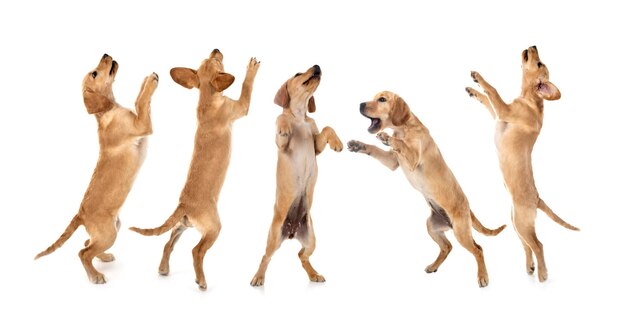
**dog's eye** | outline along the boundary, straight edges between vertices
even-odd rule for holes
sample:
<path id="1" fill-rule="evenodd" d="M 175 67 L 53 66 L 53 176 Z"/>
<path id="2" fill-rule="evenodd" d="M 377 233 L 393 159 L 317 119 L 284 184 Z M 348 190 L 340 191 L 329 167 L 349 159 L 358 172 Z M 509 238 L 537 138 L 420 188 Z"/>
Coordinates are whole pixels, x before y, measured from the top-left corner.
<path id="1" fill-rule="evenodd" d="M 538 68 L 540 68 L 544 65 L 540 62 L 538 62 L 537 65 Z"/>
<path id="2" fill-rule="evenodd" d="M 378 100 L 378 102 L 386 102 L 386 98 L 384 97 L 380 97 Z"/>
<path id="3" fill-rule="evenodd" d="M 96 78 L 97 76 L 97 71 L 93 71 L 91 74 L 92 78 Z"/>
<path id="4" fill-rule="evenodd" d="M 294 78 L 299 76 L 303 74 L 301 73 L 296 73 L 294 76 Z"/>

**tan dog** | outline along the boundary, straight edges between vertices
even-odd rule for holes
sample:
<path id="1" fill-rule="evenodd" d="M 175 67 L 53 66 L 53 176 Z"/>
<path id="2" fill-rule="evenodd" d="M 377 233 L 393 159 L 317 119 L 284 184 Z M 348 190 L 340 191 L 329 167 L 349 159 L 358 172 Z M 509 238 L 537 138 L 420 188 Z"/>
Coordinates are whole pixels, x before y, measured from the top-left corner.
<path id="1" fill-rule="evenodd" d="M 216 48 L 197 70 L 186 68 L 173 68 L 170 73 L 174 81 L 186 88 L 198 88 L 200 92 L 197 110 L 198 127 L 195 138 L 195 146 L 186 183 L 181 193 L 178 206 L 172 215 L 159 227 L 152 229 L 141 229 L 133 227 L 129 229 L 144 235 L 160 235 L 173 228 L 170 239 L 165 245 L 159 271 L 160 275 L 167 275 L 169 271 L 169 258 L 176 242 L 188 227 L 195 227 L 202 235 L 199 242 L 192 251 L 196 280 L 200 289 L 206 289 L 207 286 L 203 269 L 203 260 L 206 253 L 218 237 L 221 227 L 217 206 L 219 196 L 230 160 L 232 123 L 238 119 L 248 114 L 254 79 L 260 64 L 254 57 L 250 59 L 239 100 L 235 101 L 223 95 L 223 91 L 233 83 L 234 77 L 224 71 L 222 53 Z"/>
<path id="2" fill-rule="evenodd" d="M 428 234 L 440 246 L 440 252 L 436 260 L 424 270 L 428 273 L 435 272 L 447 257 L 453 247 L 443 232 L 452 229 L 459 243 L 474 255 L 478 266 L 478 282 L 480 287 L 488 286 L 489 279 L 484 260 L 482 248 L 476 244 L 472 236 L 472 227 L 485 235 L 496 235 L 505 228 L 505 224 L 494 230 L 485 228 L 478 220 L 470 209 L 468 201 L 454 175 L 448 167 L 428 130 L 411 111 L 403 99 L 392 92 L 385 91 L 377 94 L 372 101 L 360 104 L 360 112 L 372 121 L 368 130 L 371 134 L 390 127 L 394 132 L 393 137 L 381 131 L 377 136 L 382 143 L 391 147 L 392 151 L 384 151 L 374 146 L 353 140 L 348 143 L 348 150 L 367 154 L 373 157 L 392 170 L 396 169 L 400 166 L 413 187 L 422 193 L 431 209 L 431 215 L 427 221 Z"/>
<path id="3" fill-rule="evenodd" d="M 322 152 L 327 144 L 335 151 L 340 152 L 343 148 L 343 144 L 331 127 L 326 127 L 319 132 L 314 120 L 307 115 L 307 110 L 310 114 L 316 110 L 313 94 L 319 85 L 321 78 L 321 69 L 316 64 L 304 73 L 298 73 L 292 78 L 286 81 L 277 92 L 274 102 L 278 105 L 283 107 L 283 112 L 277 119 L 276 124 L 277 128 L 276 141 L 278 149 L 276 202 L 274 208 L 274 215 L 267 241 L 266 252 L 255 275 L 251 281 L 251 286 L 260 286 L 264 284 L 266 270 L 272 256 L 285 238 L 291 239 L 296 238 L 303 245 L 298 254 L 302 264 L 310 280 L 316 282 L 324 282 L 325 278 L 312 267 L 309 258 L 315 249 L 316 241 L 310 212 L 313 194 L 318 172 L 316 156 Z"/>
<path id="4" fill-rule="evenodd" d="M 79 257 L 91 282 L 101 284 L 106 282 L 104 275 L 96 270 L 91 262 L 95 256 L 106 263 L 114 260 L 114 255 L 104 252 L 113 245 L 120 225 L 118 214 L 130 190 L 146 154 L 147 138 L 152 132 L 150 113 L 150 101 L 158 83 L 158 76 L 154 73 L 145 78 L 136 102 L 136 114 L 129 110 L 120 106 L 115 100 L 112 89 L 112 85 L 118 69 L 118 63 L 105 53 L 97 67 L 86 75 L 82 83 L 84 102 L 89 114 L 95 114 L 98 124 L 98 132 L 100 148 L 99 158 L 91 180 L 78 212 L 58 240 L 45 250 L 37 255 L 35 259 L 53 252 L 65 243 L 80 225 L 84 225 L 90 239 L 85 242 L 85 248 L 79 252 Z"/>
<path id="5" fill-rule="evenodd" d="M 538 208 L 545 212 L 554 221 L 571 230 L 579 229 L 567 223 L 555 214 L 540 197 L 535 186 L 532 168 L 531 155 L 533 147 L 542 127 L 543 119 L 543 100 L 556 100 L 560 98 L 560 91 L 554 84 L 549 81 L 549 73 L 547 67 L 540 61 L 537 48 L 533 46 L 522 52 L 522 67 L 523 71 L 521 95 L 510 104 L 506 104 L 495 89 L 489 84 L 476 72 L 471 73 L 473 80 L 481 86 L 487 95 L 482 94 L 471 88 L 465 88 L 469 95 L 482 103 L 496 121 L 495 141 L 501 168 L 506 186 L 513 200 L 512 218 L 515 229 L 522 242 L 526 256 L 526 269 L 528 274 L 532 275 L 535 269 L 532 254 L 534 253 L 537 259 L 539 281 L 545 281 L 548 276 L 544 258 L 543 246 L 536 236 L 535 227 L 535 219 Z"/>

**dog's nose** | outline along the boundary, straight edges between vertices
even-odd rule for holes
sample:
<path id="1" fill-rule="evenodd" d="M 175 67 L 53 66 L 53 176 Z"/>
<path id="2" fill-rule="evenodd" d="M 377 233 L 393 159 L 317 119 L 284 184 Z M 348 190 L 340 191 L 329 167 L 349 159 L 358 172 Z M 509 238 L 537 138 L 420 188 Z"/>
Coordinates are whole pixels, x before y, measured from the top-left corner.
<path id="1" fill-rule="evenodd" d="M 536 50 L 538 48 L 534 45 L 530 47 Z"/>
<path id="2" fill-rule="evenodd" d="M 216 49 L 213 50 L 213 53 L 220 53 L 220 50 L 216 48 Z"/>
<path id="3" fill-rule="evenodd" d="M 363 112 L 366 106 L 366 103 L 364 102 L 360 104 L 360 111 Z"/>
<path id="4" fill-rule="evenodd" d="M 320 75 L 321 73 L 321 69 L 319 65 L 314 65 L 313 68 L 314 72 L 312 73 L 315 75 Z"/>
<path id="5" fill-rule="evenodd" d="M 109 55 L 105 53 L 102 58 L 103 59 L 107 58 L 108 56 L 109 58 Z"/>

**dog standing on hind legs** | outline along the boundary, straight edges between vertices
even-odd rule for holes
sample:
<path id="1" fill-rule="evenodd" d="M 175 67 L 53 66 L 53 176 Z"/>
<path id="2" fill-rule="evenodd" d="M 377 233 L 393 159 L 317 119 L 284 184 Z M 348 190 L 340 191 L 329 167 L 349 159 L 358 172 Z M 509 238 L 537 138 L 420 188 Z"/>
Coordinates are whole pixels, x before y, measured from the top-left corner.
<path id="1" fill-rule="evenodd" d="M 268 236 L 266 252 L 255 275 L 249 284 L 253 286 L 260 286 L 264 284 L 266 270 L 272 256 L 286 238 L 290 239 L 295 238 L 303 245 L 298 255 L 310 281 L 323 283 L 326 279 L 312 267 L 309 258 L 315 249 L 316 243 L 310 212 L 318 170 L 316 158 L 324 149 L 327 143 L 335 152 L 340 152 L 343 148 L 343 144 L 331 127 L 326 127 L 319 132 L 314 120 L 307 115 L 307 110 L 310 114 L 316 110 L 313 94 L 321 82 L 321 70 L 319 66 L 315 65 L 303 73 L 298 73 L 283 84 L 276 94 L 274 102 L 283 108 L 283 112 L 276 120 L 276 142 L 278 149 L 276 202 L 274 208 L 274 215 Z"/>
<path id="2" fill-rule="evenodd" d="M 472 79 L 484 89 L 485 95 L 470 87 L 466 88 L 467 93 L 484 105 L 496 122 L 495 140 L 500 166 L 506 186 L 512 198 L 513 203 L 512 214 L 513 225 L 522 243 L 526 257 L 526 270 L 529 275 L 534 274 L 535 266 L 532 254 L 537 258 L 538 276 L 540 282 L 547 280 L 548 276 L 542 243 L 538 240 L 535 229 L 535 222 L 537 209 L 541 209 L 546 215 L 559 224 L 571 230 L 580 230 L 562 219 L 553 212 L 539 196 L 534 180 L 531 157 L 533 147 L 541 130 L 543 122 L 543 100 L 559 100 L 561 91 L 549 80 L 549 73 L 547 67 L 540 60 L 536 46 L 532 46 L 522 52 L 522 88 L 521 95 L 510 104 L 506 104 L 495 89 L 488 83 L 482 77 L 478 72 L 471 72 Z"/>
<path id="3" fill-rule="evenodd" d="M 37 255 L 35 259 L 50 254 L 63 245 L 80 225 L 84 225 L 90 239 L 85 242 L 85 248 L 79 252 L 79 257 L 91 282 L 101 284 L 106 282 L 104 275 L 94 268 L 92 261 L 95 256 L 104 262 L 114 261 L 114 255 L 105 252 L 113 245 L 120 226 L 118 214 L 130 190 L 146 154 L 147 138 L 152 132 L 150 113 L 151 98 L 158 84 L 158 76 L 154 73 L 145 78 L 136 102 L 136 114 L 118 104 L 113 95 L 112 86 L 119 67 L 117 62 L 106 54 L 101 59 L 97 67 L 86 75 L 83 80 L 83 96 L 85 105 L 89 114 L 94 114 L 97 120 L 100 149 L 98 161 L 89 185 L 80 206 L 79 210 L 59 239 L 47 249 Z"/>
<path id="4" fill-rule="evenodd" d="M 192 251 L 196 282 L 202 291 L 207 288 L 203 267 L 204 256 L 218 237 L 221 227 L 217 206 L 219 196 L 230 160 L 232 129 L 233 122 L 248 114 L 254 80 L 260 64 L 255 58 L 251 58 L 248 65 L 239 100 L 235 101 L 223 95 L 223 91 L 233 83 L 235 78 L 231 75 L 224 72 L 223 55 L 218 49 L 214 49 L 208 58 L 204 60 L 198 70 L 186 68 L 173 68 L 170 73 L 174 81 L 186 88 L 198 88 L 200 92 L 197 113 L 198 124 L 193 155 L 186 183 L 181 193 L 178 206 L 171 216 L 159 227 L 151 229 L 142 229 L 133 227 L 129 229 L 144 235 L 160 235 L 173 228 L 170 239 L 165 245 L 159 271 L 161 275 L 169 275 L 169 258 L 176 242 L 188 227 L 194 227 L 199 230 L 202 236 L 199 242 Z"/>
<path id="5" fill-rule="evenodd" d="M 446 231 L 452 229 L 456 238 L 462 246 L 474 255 L 478 268 L 477 276 L 479 287 L 488 286 L 489 280 L 482 248 L 473 239 L 472 228 L 485 235 L 493 236 L 499 234 L 507 225 L 503 225 L 493 230 L 484 227 L 471 210 L 468 201 L 454 175 L 445 162 L 442 155 L 428 130 L 412 112 L 403 99 L 395 93 L 384 91 L 377 94 L 372 101 L 360 103 L 360 113 L 372 121 L 368 129 L 369 133 L 378 133 L 377 137 L 383 144 L 391 147 L 391 151 L 385 151 L 375 146 L 352 140 L 348 144 L 348 151 L 368 154 L 392 170 L 400 167 L 413 187 L 422 193 L 430 207 L 431 215 L 426 222 L 429 235 L 441 247 L 437 259 L 424 270 L 428 273 L 436 272 L 445 260 L 453 247 L 445 235 Z M 380 131 L 390 127 L 394 132 L 392 136 Z"/>

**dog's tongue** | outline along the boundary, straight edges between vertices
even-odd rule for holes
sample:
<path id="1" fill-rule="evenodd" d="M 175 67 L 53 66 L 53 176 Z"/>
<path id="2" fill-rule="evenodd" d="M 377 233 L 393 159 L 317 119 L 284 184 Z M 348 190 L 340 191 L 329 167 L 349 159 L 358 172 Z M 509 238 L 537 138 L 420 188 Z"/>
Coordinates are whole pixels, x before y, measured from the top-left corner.
<path id="1" fill-rule="evenodd" d="M 371 118 L 371 124 L 368 129 L 370 132 L 377 131 L 378 127 L 380 123 L 380 119 L 376 118 Z"/>

